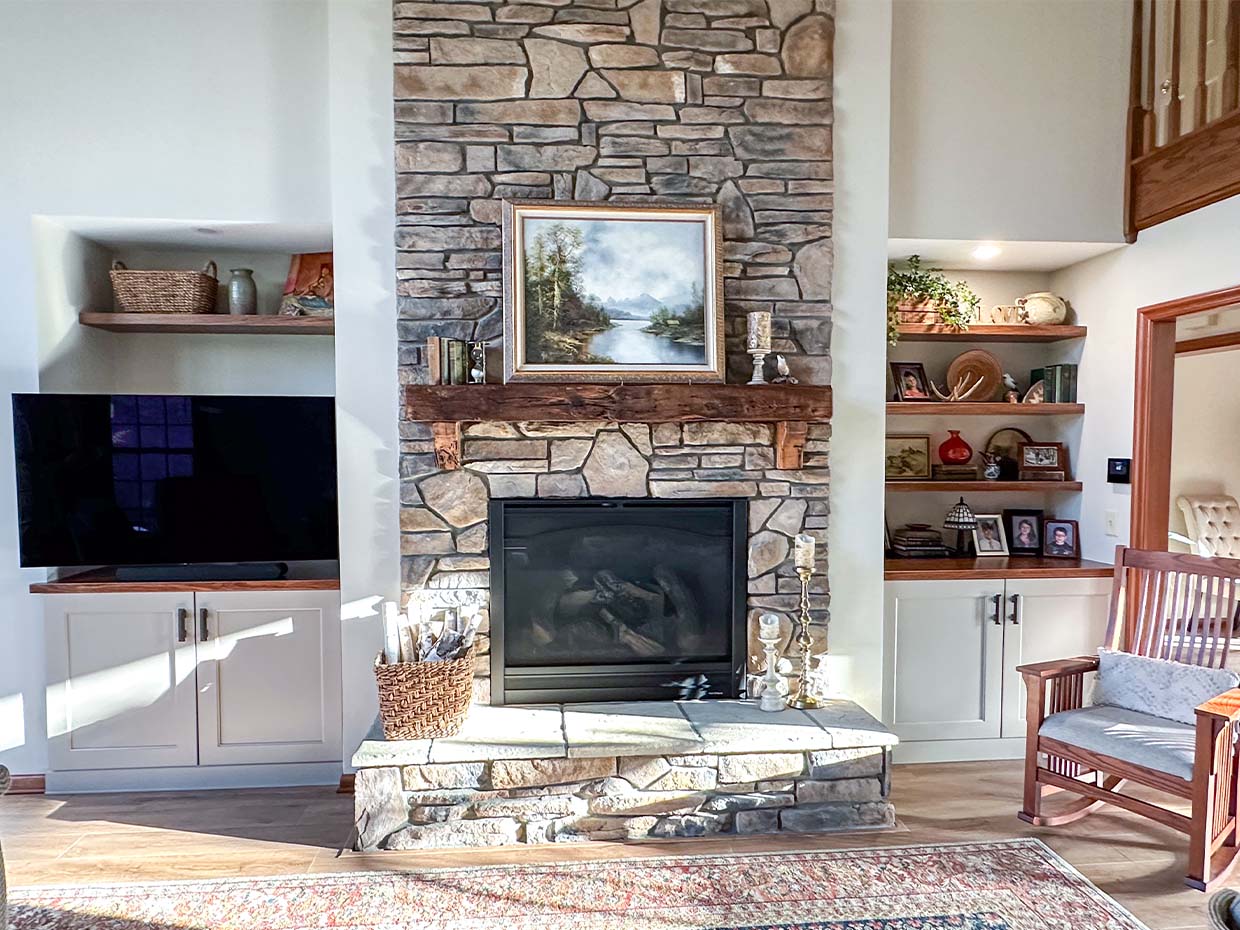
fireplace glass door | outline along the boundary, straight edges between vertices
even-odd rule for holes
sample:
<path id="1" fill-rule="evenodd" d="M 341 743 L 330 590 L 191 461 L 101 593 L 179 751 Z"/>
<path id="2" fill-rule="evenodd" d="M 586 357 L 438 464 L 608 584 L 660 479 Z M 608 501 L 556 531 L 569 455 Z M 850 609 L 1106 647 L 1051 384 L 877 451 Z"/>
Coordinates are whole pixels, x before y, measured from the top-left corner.
<path id="1" fill-rule="evenodd" d="M 744 654 L 745 510 L 744 501 L 530 501 L 493 501 L 491 511 L 492 633 L 492 703 L 523 703 L 553 701 L 638 700 L 738 695 Z"/>

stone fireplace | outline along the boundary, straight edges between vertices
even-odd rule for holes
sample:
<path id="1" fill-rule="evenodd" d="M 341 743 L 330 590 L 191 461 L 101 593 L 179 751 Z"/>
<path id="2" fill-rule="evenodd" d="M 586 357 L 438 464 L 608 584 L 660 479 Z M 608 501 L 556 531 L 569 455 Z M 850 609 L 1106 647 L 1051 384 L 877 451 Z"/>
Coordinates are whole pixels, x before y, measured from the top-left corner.
<path id="1" fill-rule="evenodd" d="M 743 501 L 586 499 L 491 501 L 491 704 L 530 704 L 741 697 L 745 686 L 746 505 Z"/>
<path id="2" fill-rule="evenodd" d="M 501 208 L 503 199 L 719 203 L 723 209 L 723 265 L 728 382 L 746 382 L 751 366 L 744 344 L 746 312 L 771 311 L 774 346 L 803 386 L 830 383 L 832 166 L 831 62 L 834 24 L 832 0 L 468 0 L 434 3 L 397 1 L 394 5 L 399 375 L 402 386 L 426 383 L 425 342 L 428 336 L 503 342 Z M 492 501 L 617 499 L 683 501 L 726 499 L 745 502 L 743 601 L 749 628 L 729 661 L 739 677 L 741 661 L 756 670 L 756 615 L 765 610 L 791 617 L 798 590 L 790 559 L 791 536 L 807 531 L 820 542 L 813 615 L 816 648 L 825 644 L 829 424 L 810 422 L 800 468 L 777 467 L 775 422 L 692 422 L 607 421 L 552 422 L 481 415 L 463 430 L 459 470 L 440 469 L 429 419 L 408 407 L 401 427 L 402 583 L 404 594 L 444 606 L 492 604 Z M 482 637 L 475 697 L 485 704 L 507 682 L 493 682 L 490 636 Z"/>

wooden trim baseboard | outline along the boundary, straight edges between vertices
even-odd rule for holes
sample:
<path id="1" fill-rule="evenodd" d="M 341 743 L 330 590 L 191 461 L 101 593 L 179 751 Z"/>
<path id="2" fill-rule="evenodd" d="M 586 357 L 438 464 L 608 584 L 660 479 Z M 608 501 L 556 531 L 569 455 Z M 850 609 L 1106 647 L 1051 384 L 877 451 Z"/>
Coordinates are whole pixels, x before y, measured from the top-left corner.
<path id="1" fill-rule="evenodd" d="M 46 782 L 44 774 L 36 775 L 12 775 L 8 795 L 44 795 L 46 790 Z"/>

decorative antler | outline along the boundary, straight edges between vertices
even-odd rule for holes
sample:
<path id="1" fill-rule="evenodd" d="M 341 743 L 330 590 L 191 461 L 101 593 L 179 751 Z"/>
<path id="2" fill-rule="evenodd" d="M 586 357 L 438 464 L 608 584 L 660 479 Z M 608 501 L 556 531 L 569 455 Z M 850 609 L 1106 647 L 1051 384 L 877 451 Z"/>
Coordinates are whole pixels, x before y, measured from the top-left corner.
<path id="1" fill-rule="evenodd" d="M 950 394 L 944 394 L 932 380 L 930 383 L 931 389 L 940 400 L 946 402 L 958 402 L 963 401 L 970 397 L 983 382 L 983 377 L 979 375 L 970 384 L 970 378 L 966 374 L 951 389 Z"/>

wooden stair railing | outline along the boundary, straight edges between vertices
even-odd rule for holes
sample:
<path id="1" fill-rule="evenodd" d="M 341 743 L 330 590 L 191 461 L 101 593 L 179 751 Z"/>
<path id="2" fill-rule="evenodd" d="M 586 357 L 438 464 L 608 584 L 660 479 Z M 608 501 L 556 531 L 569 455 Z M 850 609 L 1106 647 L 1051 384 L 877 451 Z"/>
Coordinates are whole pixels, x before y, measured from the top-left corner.
<path id="1" fill-rule="evenodd" d="M 1131 52 L 1125 207 L 1125 230 L 1128 241 L 1134 241 L 1138 231 L 1240 193 L 1240 160 L 1234 153 L 1240 149 L 1240 0 L 1133 0 L 1133 42 Z"/>

